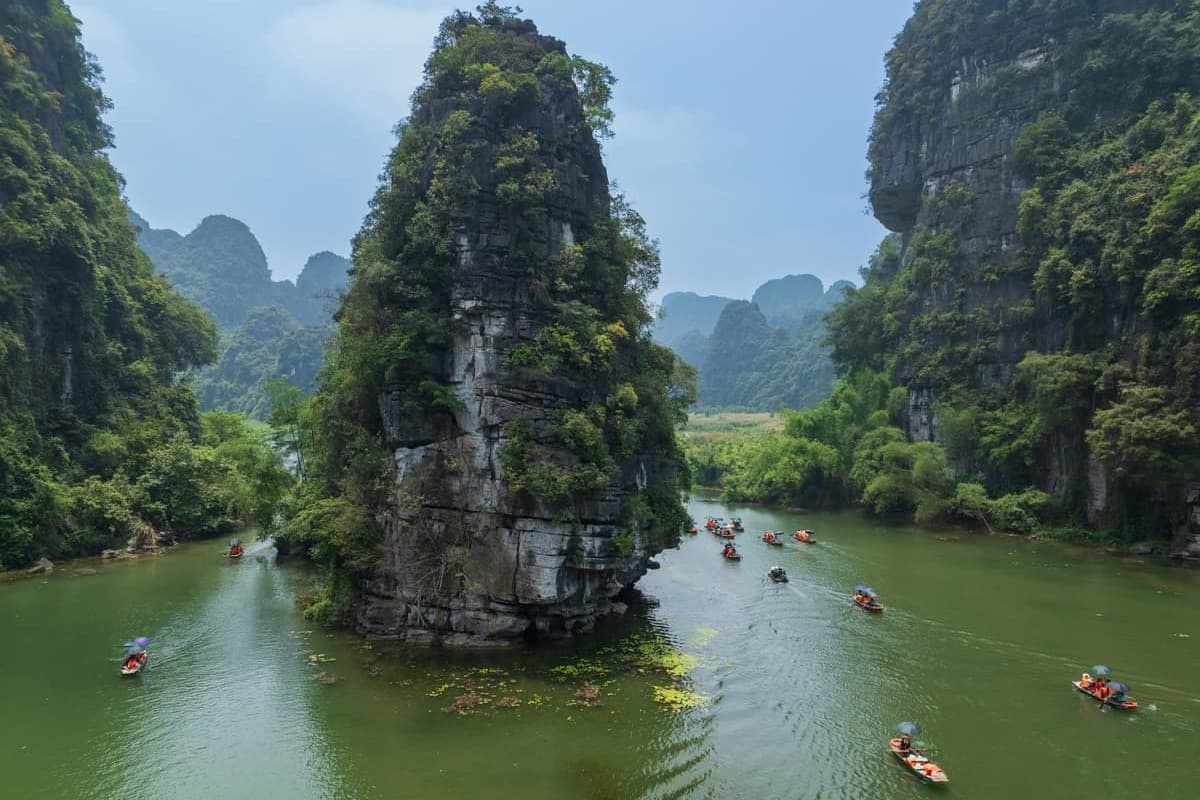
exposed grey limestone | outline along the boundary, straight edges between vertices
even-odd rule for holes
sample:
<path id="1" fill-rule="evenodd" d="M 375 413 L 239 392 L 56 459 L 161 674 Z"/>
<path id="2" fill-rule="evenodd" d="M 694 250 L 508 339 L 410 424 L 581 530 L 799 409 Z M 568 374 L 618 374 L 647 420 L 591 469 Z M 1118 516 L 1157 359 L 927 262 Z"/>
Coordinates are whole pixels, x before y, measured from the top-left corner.
<path id="1" fill-rule="evenodd" d="M 29 574 L 48 574 L 54 571 L 54 563 L 46 558 L 40 558 L 28 571 Z"/>
<path id="2" fill-rule="evenodd" d="M 557 410 L 582 407 L 599 387 L 581 386 L 570 377 L 504 365 L 504 355 L 515 346 L 532 342 L 547 321 L 545 307 L 535 302 L 529 267 L 511 258 L 511 225 L 488 190 L 488 174 L 479 174 L 481 193 L 456 234 L 458 265 L 449 299 L 454 331 L 438 376 L 460 402 L 453 411 L 417 417 L 403 413 L 401 384 L 386 388 L 378 398 L 385 439 L 392 454 L 394 488 L 390 504 L 380 518 L 384 532 L 380 561 L 364 582 L 354 622 L 365 634 L 417 644 L 490 645 L 525 638 L 557 638 L 590 631 L 600 616 L 625 610 L 614 597 L 644 574 L 650 553 L 636 535 L 620 548 L 613 538 L 637 525 L 620 517 L 626 499 L 647 481 L 676 468 L 651 459 L 622 466 L 610 486 L 594 494 L 575 498 L 567 509 L 550 509 L 509 490 L 500 455 L 515 421 L 525 421 L 549 463 L 569 469 L 579 459 L 556 444 L 552 431 Z M 561 83 L 543 83 L 538 104 L 519 122 L 554 152 L 555 181 L 562 189 L 537 242 L 537 257 L 549 261 L 591 227 L 591 218 L 608 210 L 608 177 L 597 146 L 581 116 L 577 98 L 565 95 Z M 440 108 L 437 100 L 430 101 L 433 128 L 456 107 Z M 589 303 L 592 289 L 581 284 L 578 299 Z"/>

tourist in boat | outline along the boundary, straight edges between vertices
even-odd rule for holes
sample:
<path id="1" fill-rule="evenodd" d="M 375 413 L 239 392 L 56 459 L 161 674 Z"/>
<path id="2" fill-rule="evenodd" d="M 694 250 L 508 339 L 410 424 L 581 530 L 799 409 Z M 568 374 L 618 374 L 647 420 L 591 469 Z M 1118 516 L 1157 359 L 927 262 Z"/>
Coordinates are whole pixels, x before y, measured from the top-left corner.
<path id="1" fill-rule="evenodd" d="M 1093 680 L 1091 676 L 1088 672 L 1084 672 L 1081 677 L 1079 683 L 1081 688 L 1086 690 L 1091 688 Z"/>
<path id="2" fill-rule="evenodd" d="M 769 543 L 773 543 L 776 538 L 774 532 L 766 532 L 763 537 L 765 541 Z"/>
<path id="3" fill-rule="evenodd" d="M 907 735 L 901 735 L 899 738 L 898 749 L 902 755 L 907 756 L 911 753 L 911 738 Z"/>
<path id="4" fill-rule="evenodd" d="M 731 557 L 736 554 L 736 549 L 732 543 L 727 543 L 724 547 L 722 552 L 723 556 L 727 558 Z"/>

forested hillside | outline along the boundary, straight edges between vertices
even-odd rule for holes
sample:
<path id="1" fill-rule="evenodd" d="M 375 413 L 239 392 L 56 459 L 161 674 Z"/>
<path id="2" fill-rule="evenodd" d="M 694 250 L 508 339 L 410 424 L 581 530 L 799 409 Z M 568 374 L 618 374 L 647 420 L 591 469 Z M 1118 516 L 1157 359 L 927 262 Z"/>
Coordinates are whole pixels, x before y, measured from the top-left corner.
<path id="1" fill-rule="evenodd" d="M 100 115 L 108 105 L 99 85 L 99 69 L 80 45 L 77 22 L 60 0 L 8 0 L 0 6 L 0 567 L 16 567 L 35 559 L 91 552 L 165 529 L 184 536 L 215 532 L 255 515 L 278 497 L 262 481 L 285 484 L 288 476 L 236 419 L 218 420 L 201 417 L 189 385 L 175 380 L 180 372 L 215 359 L 217 330 L 201 309 L 175 292 L 136 245 L 120 190 L 122 182 L 103 152 L 113 144 Z"/>
<path id="2" fill-rule="evenodd" d="M 673 349 L 678 355 L 701 372 L 699 406 L 708 409 L 734 409 L 756 411 L 808 407 L 828 396 L 833 387 L 834 369 L 823 339 L 827 335 L 822 316 L 841 298 L 849 282 L 839 280 L 826 291 L 820 279 L 810 275 L 791 275 L 764 283 L 754 293 L 751 303 L 713 296 L 699 296 L 689 292 L 667 294 L 662 301 L 660 315 L 655 324 L 655 339 Z"/>
<path id="3" fill-rule="evenodd" d="M 308 394 L 316 392 L 315 379 L 321 365 L 325 343 L 333 331 L 332 312 L 348 280 L 349 260 L 326 251 L 311 256 L 295 281 L 274 281 L 258 240 L 244 223 L 226 216 L 209 216 L 186 237 L 168 229 L 156 229 L 140 216 L 132 215 L 141 247 L 180 290 L 211 314 L 222 327 L 217 364 L 195 372 L 194 387 L 202 408 L 242 412 L 264 420 L 270 405 L 265 383 L 281 378 Z"/>
<path id="4" fill-rule="evenodd" d="M 1154 0 L 1087 2 L 1083 0 L 923 0 L 886 58 L 888 74 L 871 135 L 871 201 L 876 217 L 898 234 L 886 240 L 864 274 L 865 284 L 829 315 L 835 359 L 847 381 L 830 402 L 787 423 L 789 446 L 815 455 L 780 494 L 795 498 L 859 498 L 879 513 L 915 513 L 918 519 L 959 518 L 1011 529 L 1091 530 L 1116 540 L 1182 541 L 1195 532 L 1200 515 L 1200 372 L 1200 103 L 1200 25 L 1193 4 Z"/>

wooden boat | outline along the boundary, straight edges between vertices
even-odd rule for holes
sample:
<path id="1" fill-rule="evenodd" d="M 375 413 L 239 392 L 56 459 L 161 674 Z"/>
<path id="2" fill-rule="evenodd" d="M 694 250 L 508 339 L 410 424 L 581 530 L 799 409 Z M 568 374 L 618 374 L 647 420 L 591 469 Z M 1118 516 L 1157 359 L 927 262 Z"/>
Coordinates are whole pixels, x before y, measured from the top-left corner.
<path id="1" fill-rule="evenodd" d="M 692 522 L 688 530 L 688 533 L 693 534 L 698 534 L 698 526 L 696 522 Z"/>
<path id="2" fill-rule="evenodd" d="M 744 530 L 742 522 L 740 518 L 733 518 L 728 525 L 734 530 L 740 532 Z"/>
<path id="3" fill-rule="evenodd" d="M 127 660 L 123 662 L 119 673 L 124 676 L 131 676 L 139 673 L 145 666 L 148 660 L 148 651 L 143 651 L 131 662 Z"/>
<path id="4" fill-rule="evenodd" d="M 814 532 L 806 530 L 797 530 L 794 534 L 794 538 L 798 541 L 808 544 L 816 543 L 815 535 Z"/>
<path id="5" fill-rule="evenodd" d="M 723 527 L 716 530 L 715 534 L 721 538 L 732 539 L 736 538 L 736 534 L 731 528 Z"/>
<path id="6" fill-rule="evenodd" d="M 911 772 L 920 780 L 927 783 L 948 784 L 948 778 L 943 770 L 914 748 L 910 748 L 907 754 L 901 752 L 900 747 L 901 738 L 892 738 L 889 744 L 889 749 L 905 766 Z"/>
<path id="7" fill-rule="evenodd" d="M 739 560 L 742 558 L 741 554 L 735 551 L 722 551 L 722 555 L 725 559 L 735 561 Z"/>
<path id="8" fill-rule="evenodd" d="M 1080 681 L 1076 680 L 1071 682 L 1074 687 L 1079 691 L 1099 701 L 1104 705 L 1124 710 L 1135 710 L 1138 706 L 1137 700 L 1127 697 L 1123 700 L 1117 701 L 1110 697 L 1104 700 L 1101 699 L 1092 687 L 1084 687 Z"/>
<path id="9" fill-rule="evenodd" d="M 227 556 L 232 559 L 240 559 L 244 554 L 244 550 L 241 546 L 237 546 L 239 547 L 231 548 Z"/>
<path id="10" fill-rule="evenodd" d="M 768 577 L 773 581 L 778 583 L 781 582 L 788 582 L 789 580 L 785 570 L 781 567 L 773 567 L 768 573 Z"/>
<path id="11" fill-rule="evenodd" d="M 769 532 L 764 532 L 761 538 L 763 541 L 771 545 L 777 546 L 781 546 L 785 543 L 782 535 Z M 771 538 L 767 538 L 770 533 Z"/>
<path id="12" fill-rule="evenodd" d="M 856 595 L 852 598 L 858 606 L 869 612 L 882 612 L 885 607 L 876 600 L 860 595 Z"/>

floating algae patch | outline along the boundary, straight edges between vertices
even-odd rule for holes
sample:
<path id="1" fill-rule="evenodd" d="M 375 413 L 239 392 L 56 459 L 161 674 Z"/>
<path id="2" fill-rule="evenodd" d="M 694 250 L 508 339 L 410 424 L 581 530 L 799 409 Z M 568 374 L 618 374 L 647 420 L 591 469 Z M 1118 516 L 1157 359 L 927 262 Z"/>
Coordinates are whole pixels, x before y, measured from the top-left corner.
<path id="1" fill-rule="evenodd" d="M 524 694 L 526 690 L 515 685 L 516 681 L 507 670 L 491 667 L 476 667 L 451 675 L 442 676 L 442 681 L 424 693 L 430 698 L 453 697 L 451 704 L 440 709 L 444 712 L 465 716 L 475 714 L 491 715 L 498 710 L 519 708 L 526 703 L 517 695 Z M 399 685 L 413 685 L 409 681 Z M 432 673 L 427 673 L 427 677 L 432 677 Z"/>
<path id="2" fill-rule="evenodd" d="M 593 658 L 580 658 L 566 664 L 562 664 L 551 668 L 550 672 L 558 680 L 563 682 L 584 679 L 594 680 L 610 673 L 611 669 L 610 665 L 599 659 Z"/>
<path id="3" fill-rule="evenodd" d="M 664 706 L 673 711 L 680 712 L 693 709 L 706 708 L 710 702 L 710 698 L 690 687 L 678 685 L 670 686 L 656 686 L 652 686 L 654 702 Z"/>
<path id="4" fill-rule="evenodd" d="M 681 678 L 701 664 L 697 656 L 684 652 L 667 640 L 659 636 L 640 635 L 631 637 L 623 644 L 622 649 L 627 660 L 640 672 L 662 672 L 675 678 Z"/>
<path id="5" fill-rule="evenodd" d="M 661 670 L 672 677 L 681 678 L 699 666 L 700 662 L 697 656 L 676 650 L 670 650 L 654 654 L 650 663 L 656 668 Z"/>
<path id="6" fill-rule="evenodd" d="M 385 673 L 387 683 L 419 697 L 430 711 L 460 717 L 522 716 L 528 714 L 569 715 L 584 708 L 593 715 L 603 710 L 604 719 L 653 704 L 666 712 L 705 707 L 710 699 L 693 688 L 690 674 L 712 660 L 697 649 L 717 635 L 715 629 L 698 629 L 684 648 L 663 630 L 632 631 L 598 646 L 507 655 L 460 656 L 438 661 L 421 653 L 391 651 L 386 648 L 363 649 L 355 664 L 372 677 Z"/>

